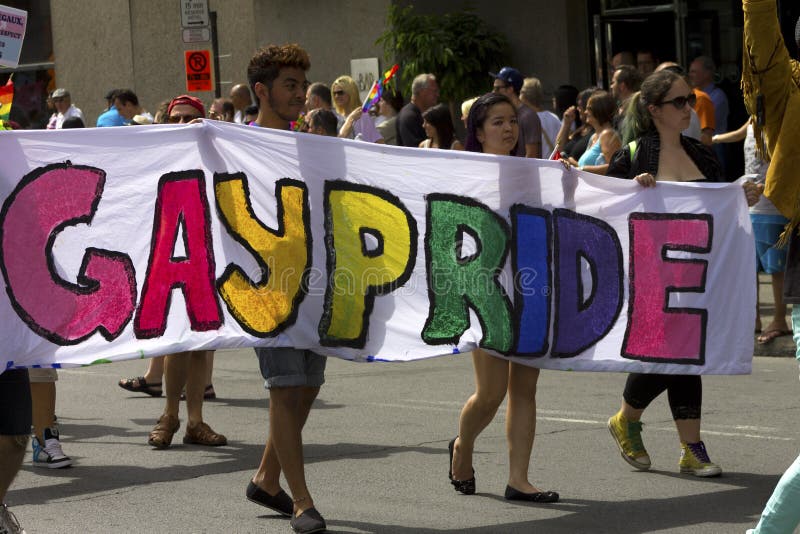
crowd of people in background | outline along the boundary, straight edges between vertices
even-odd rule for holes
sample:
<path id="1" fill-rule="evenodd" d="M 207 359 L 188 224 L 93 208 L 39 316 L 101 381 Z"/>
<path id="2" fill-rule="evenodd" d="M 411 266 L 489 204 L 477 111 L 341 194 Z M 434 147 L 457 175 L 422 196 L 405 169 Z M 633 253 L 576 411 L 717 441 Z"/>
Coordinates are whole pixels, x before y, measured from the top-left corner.
<path id="1" fill-rule="evenodd" d="M 695 57 L 687 67 L 671 61 L 660 62 L 652 50 L 622 51 L 609 58 L 609 90 L 592 87 L 581 90 L 567 84 L 554 88 L 551 106 L 546 99 L 546 83 L 509 65 L 486 75 L 486 93 L 459 103 L 442 103 L 435 73 L 421 73 L 413 79 L 409 96 L 388 85 L 375 105 L 364 112 L 356 82 L 345 74 L 329 83 L 305 79 L 311 63 L 305 51 L 295 44 L 260 48 L 249 64 L 246 82 L 232 86 L 228 96 L 206 103 L 185 94 L 155 104 L 151 115 L 131 89 L 112 89 L 105 94 L 106 106 L 94 127 L 113 127 L 192 123 L 211 120 L 424 149 L 463 150 L 505 156 L 560 159 L 567 168 L 634 180 L 647 188 L 661 181 L 734 181 L 725 144 L 745 139 L 745 169 L 753 181 L 745 183 L 744 192 L 751 209 L 760 270 L 771 275 L 777 313 L 769 325 L 755 324 L 759 344 L 792 333 L 785 319 L 786 307 L 781 298 L 786 254 L 774 246 L 787 221 L 761 193 L 769 164 L 758 157 L 751 120 L 728 133 L 730 109 L 727 95 L 715 84 L 715 64 L 709 56 Z M 270 398 L 270 424 L 263 457 L 245 492 L 247 499 L 290 517 L 295 532 L 320 532 L 326 523 L 315 507 L 304 477 L 301 433 L 312 404 L 324 382 L 325 358 L 310 351 L 290 348 L 255 350 Z M 527 479 L 535 431 L 537 369 L 493 357 L 480 349 L 472 353 L 477 388 L 461 410 L 458 436 L 449 442 L 449 479 L 457 492 L 470 495 L 477 490 L 472 461 L 473 445 L 508 393 L 507 433 L 510 469 L 504 499 L 550 503 L 559 501 L 558 492 L 541 490 Z M 647 405 L 666 390 L 680 440 L 679 472 L 704 477 L 721 475 L 722 468 L 711 460 L 700 435 L 702 391 L 700 377 L 631 374 L 623 392 L 621 408 L 607 423 L 624 460 L 637 469 L 648 470 L 652 462 L 643 444 L 641 417 Z M 213 351 L 195 351 L 151 359 L 143 376 L 121 379 L 120 388 L 157 397 L 167 394 L 164 410 L 147 440 L 154 449 L 168 449 L 179 426 L 179 401 L 185 398 L 189 417 L 183 442 L 211 446 L 225 445 L 228 441 L 202 420 L 202 404 L 217 395 L 212 383 Z M 67 467 L 73 463 L 61 447 L 55 411 L 57 371 L 37 369 L 24 378 L 2 373 L 3 392 L 27 388 L 32 398 L 32 413 L 22 410 L 15 417 L 33 419 L 33 465 L 51 468 Z M 89 126 L 69 91 L 60 87 L 49 94 L 48 105 L 52 110 L 46 129 L 63 129 Z M 0 441 L 9 461 L 22 462 L 18 446 Z M 22 425 L 0 426 L 0 435 L 17 435 Z M 282 473 L 289 487 L 288 493 L 279 486 Z M 11 513 L 3 506 L 0 521 Z"/>
<path id="2" fill-rule="evenodd" d="M 507 66 L 487 75 L 487 90 L 506 95 L 516 110 L 521 131 L 514 154 L 527 157 L 550 158 L 557 152 L 574 165 L 602 175 L 610 157 L 619 148 L 627 103 L 646 77 L 657 70 L 668 68 L 684 77 L 695 95 L 691 108 L 691 124 L 683 133 L 713 148 L 723 169 L 724 180 L 735 180 L 740 174 L 725 164 L 730 155 L 724 143 L 737 142 L 739 138 L 722 137 L 715 143 L 711 138 L 728 133 L 729 97 L 715 84 L 716 66 L 709 56 L 698 56 L 685 68 L 673 62 L 660 62 L 652 50 L 620 51 L 609 58 L 608 91 L 593 86 L 581 91 L 572 86 L 562 85 L 552 89 L 552 105 L 547 101 L 545 84 L 536 77 L 525 77 L 518 69 Z M 459 104 L 441 102 L 435 73 L 422 73 L 412 81 L 410 95 L 402 95 L 393 82 L 384 90 L 379 102 L 363 114 L 357 83 L 348 75 L 339 76 L 328 85 L 321 81 L 312 82 L 306 91 L 304 108 L 298 120 L 292 122 L 292 128 L 302 132 L 334 134 L 323 126 L 336 120 L 335 136 L 410 147 L 464 150 L 467 127 L 466 121 L 470 106 L 480 94 Z M 170 99 L 157 103 L 153 113 L 147 112 L 132 89 L 110 89 L 105 95 L 106 105 L 94 127 L 160 124 L 174 122 L 167 112 Z M 227 97 L 217 98 L 203 106 L 203 118 L 250 125 L 257 121 L 259 103 L 250 84 L 240 83 L 232 86 Z M 66 88 L 56 88 L 46 99 L 51 114 L 46 129 L 87 127 L 84 114 L 73 102 L 71 93 Z M 595 106 L 588 108 L 588 99 L 596 92 Z"/>

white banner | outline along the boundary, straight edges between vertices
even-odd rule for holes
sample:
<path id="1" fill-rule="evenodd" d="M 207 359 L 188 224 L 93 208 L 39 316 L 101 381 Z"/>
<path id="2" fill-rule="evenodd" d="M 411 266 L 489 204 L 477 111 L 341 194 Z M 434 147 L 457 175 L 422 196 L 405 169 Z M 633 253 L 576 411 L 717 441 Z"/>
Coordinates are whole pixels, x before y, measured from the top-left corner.
<path id="1" fill-rule="evenodd" d="M 359 361 L 403 361 L 468 351 L 477 345 L 541 368 L 693 374 L 738 374 L 750 372 L 755 306 L 755 256 L 747 207 L 739 184 L 660 184 L 648 190 L 631 181 L 567 171 L 557 162 L 438 150 L 409 149 L 206 121 L 198 125 L 0 133 L 1 268 L 7 290 L 0 300 L 0 369 L 15 366 L 65 366 L 152 356 L 184 350 L 263 346 L 292 346 Z"/>

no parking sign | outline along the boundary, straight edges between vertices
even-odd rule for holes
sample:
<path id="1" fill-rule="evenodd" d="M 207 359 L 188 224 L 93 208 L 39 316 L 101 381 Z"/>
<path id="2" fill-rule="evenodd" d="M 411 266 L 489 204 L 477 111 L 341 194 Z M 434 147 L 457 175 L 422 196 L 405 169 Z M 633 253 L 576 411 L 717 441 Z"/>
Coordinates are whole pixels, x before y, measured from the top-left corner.
<path id="1" fill-rule="evenodd" d="M 195 92 L 212 91 L 211 63 L 209 50 L 187 50 L 185 53 L 185 64 L 187 92 Z"/>

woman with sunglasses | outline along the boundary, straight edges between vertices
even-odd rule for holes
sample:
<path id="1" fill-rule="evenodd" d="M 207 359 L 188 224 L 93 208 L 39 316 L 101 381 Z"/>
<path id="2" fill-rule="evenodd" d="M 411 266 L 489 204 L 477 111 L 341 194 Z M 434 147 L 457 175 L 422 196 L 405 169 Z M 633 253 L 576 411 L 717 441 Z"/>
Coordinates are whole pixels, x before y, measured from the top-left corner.
<path id="1" fill-rule="evenodd" d="M 343 117 L 347 118 L 353 111 L 361 106 L 360 98 L 357 84 L 350 76 L 344 75 L 335 79 L 331 86 L 331 91 L 334 107 L 336 112 Z"/>
<path id="2" fill-rule="evenodd" d="M 536 427 L 536 388 L 540 369 L 527 366 L 494 356 L 481 349 L 474 349 L 472 355 L 476 385 L 476 389 L 462 408 L 459 420 L 459 435 L 449 442 L 449 478 L 456 491 L 466 495 L 475 494 L 476 482 L 472 459 L 475 442 L 478 436 L 492 420 L 507 393 L 509 398 L 507 407 L 506 430 L 509 452 L 509 476 L 504 496 L 506 500 L 551 503 L 558 502 L 559 494 L 552 491 L 541 491 L 528 481 L 528 471 Z M 469 111 L 465 146 L 467 151 L 507 156 L 516 154 L 519 132 L 516 109 L 508 97 L 500 93 L 488 93 L 477 99 Z"/>
<path id="3" fill-rule="evenodd" d="M 722 170 L 712 151 L 700 142 L 680 134 L 689 125 L 691 108 L 696 97 L 682 77 L 668 70 L 663 70 L 650 75 L 642 84 L 641 91 L 630 98 L 623 130 L 623 148 L 614 155 L 607 172 L 608 176 L 633 179 L 645 187 L 654 187 L 658 182 L 719 181 L 722 177 Z M 721 474 L 721 468 L 711 461 L 700 435 L 702 395 L 702 384 L 700 375 L 671 375 L 630 373 L 627 380 L 620 410 L 608 420 L 608 427 L 620 450 L 623 459 L 636 469 L 645 470 L 650 469 L 651 461 L 641 439 L 641 417 L 648 405 L 663 392 L 667 391 L 669 404 L 681 444 L 680 472 L 700 477 L 713 477 Z M 760 188 L 749 182 L 744 187 L 748 205 L 754 204 L 760 195 Z"/>

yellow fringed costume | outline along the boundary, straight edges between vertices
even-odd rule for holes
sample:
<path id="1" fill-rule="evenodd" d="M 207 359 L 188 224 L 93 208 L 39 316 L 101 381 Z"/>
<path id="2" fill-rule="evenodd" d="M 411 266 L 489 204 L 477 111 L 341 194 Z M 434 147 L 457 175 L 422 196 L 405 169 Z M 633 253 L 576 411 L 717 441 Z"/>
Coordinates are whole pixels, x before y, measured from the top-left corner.
<path id="1" fill-rule="evenodd" d="M 755 124 L 755 135 L 762 157 L 770 163 L 766 178 L 765 194 L 781 213 L 790 220 L 788 230 L 794 229 L 800 222 L 800 63 L 790 58 L 781 33 L 777 15 L 776 0 L 743 0 L 744 18 L 744 44 L 742 86 L 745 104 L 750 115 L 756 118 L 758 111 L 758 98 L 762 95 L 764 124 Z M 784 242 L 791 232 L 785 232 Z"/>

